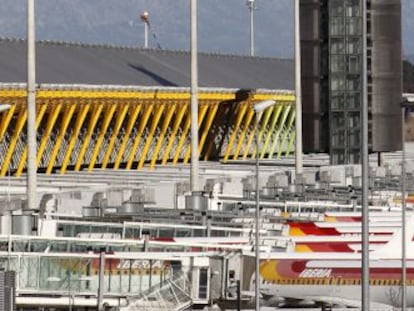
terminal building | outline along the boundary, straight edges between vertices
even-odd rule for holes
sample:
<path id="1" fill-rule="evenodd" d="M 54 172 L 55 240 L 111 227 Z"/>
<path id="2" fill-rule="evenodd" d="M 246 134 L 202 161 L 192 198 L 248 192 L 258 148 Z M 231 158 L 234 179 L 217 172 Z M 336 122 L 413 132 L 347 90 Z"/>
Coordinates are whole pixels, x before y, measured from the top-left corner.
<path id="1" fill-rule="evenodd" d="M 0 104 L 10 104 L 0 115 L 0 269 L 16 271 L 16 276 L 4 276 L 5 309 L 12 305 L 28 310 L 37 308 L 83 310 L 90 308 L 124 310 L 185 310 L 192 305 L 203 306 L 230 296 L 237 279 L 247 293 L 253 284 L 252 251 L 257 246 L 253 240 L 253 217 L 259 203 L 261 212 L 259 250 L 265 254 L 295 249 L 286 221 L 321 221 L 335 217 L 326 213 L 358 213 L 362 173 L 358 166 L 329 166 L 326 155 L 305 159 L 306 172 L 300 177 L 294 174 L 291 156 L 295 140 L 295 118 L 293 83 L 293 61 L 281 59 L 200 53 L 199 126 L 200 175 L 204 205 L 198 209 L 187 206 L 190 150 L 190 96 L 189 53 L 181 52 L 50 42 L 37 42 L 37 119 L 38 211 L 30 213 L 24 209 L 25 189 L 24 175 L 27 155 L 26 142 L 26 41 L 0 39 Z M 361 93 L 361 28 L 360 3 L 356 1 L 308 1 L 302 0 L 303 38 L 304 149 L 308 152 L 330 152 L 330 163 L 358 163 L 360 156 L 359 148 Z M 400 31 L 394 38 L 378 25 L 400 4 L 396 1 L 370 1 L 369 81 L 370 85 L 370 152 L 392 151 L 401 147 L 399 102 L 401 97 L 397 56 L 401 42 Z M 372 167 L 370 171 L 371 207 L 375 213 L 392 212 L 401 187 L 401 169 L 391 164 L 387 167 Z M 258 187 L 251 161 L 231 161 L 257 158 L 274 160 L 283 157 L 283 167 L 273 161 L 262 167 Z M 257 119 L 252 106 L 257 102 L 270 99 L 277 102 Z M 410 188 L 414 179 L 414 167 L 408 165 L 407 172 Z M 5 278 L 13 278 L 17 282 L 13 285 Z M 393 50 L 383 57 L 382 50 Z M 307 281 L 296 285 L 312 285 Z"/>
<path id="2" fill-rule="evenodd" d="M 40 172 L 50 173 L 55 172 L 64 173 L 68 170 L 95 169 L 140 169 L 145 165 L 151 166 L 184 163 L 188 163 L 190 156 L 190 113 L 189 109 L 190 93 L 190 53 L 182 52 L 47 42 L 37 42 L 37 113 L 38 149 L 37 164 Z M 295 140 L 294 127 L 293 61 L 284 59 L 207 54 L 201 53 L 199 59 L 199 151 L 201 160 L 226 160 L 248 159 L 255 156 L 254 132 L 256 121 L 252 105 L 257 102 L 271 99 L 278 103 L 267 110 L 259 121 L 261 158 L 277 158 L 292 154 Z M 0 177 L 9 174 L 20 176 L 25 170 L 27 153 L 26 144 L 26 93 L 25 89 L 26 73 L 26 42 L 22 40 L 4 40 L 0 41 L 0 103 L 10 104 L 11 108 L 0 115 Z"/>

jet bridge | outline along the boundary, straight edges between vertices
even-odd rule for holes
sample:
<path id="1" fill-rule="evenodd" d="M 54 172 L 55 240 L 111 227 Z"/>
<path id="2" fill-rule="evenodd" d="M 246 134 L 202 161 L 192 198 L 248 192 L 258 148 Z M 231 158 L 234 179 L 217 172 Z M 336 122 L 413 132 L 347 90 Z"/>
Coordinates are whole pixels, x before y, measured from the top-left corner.
<path id="1" fill-rule="evenodd" d="M 159 253 L 151 252 L 126 252 L 106 253 L 103 257 L 100 253 L 86 252 L 71 253 L 65 252 L 22 252 L 9 250 L 0 252 L 0 265 L 2 269 L 16 271 L 16 306 L 22 308 L 53 307 L 57 308 L 64 307 L 74 308 L 104 306 L 119 308 L 123 310 L 137 310 L 138 305 L 143 310 L 152 305 L 152 297 L 158 297 L 162 292 L 164 301 L 169 301 L 170 311 L 182 305 L 201 304 L 207 304 L 210 296 L 210 257 L 214 253 L 168 252 Z M 168 300 L 166 292 L 170 293 L 174 300 Z M 175 290 L 178 284 L 182 284 L 180 291 Z"/>

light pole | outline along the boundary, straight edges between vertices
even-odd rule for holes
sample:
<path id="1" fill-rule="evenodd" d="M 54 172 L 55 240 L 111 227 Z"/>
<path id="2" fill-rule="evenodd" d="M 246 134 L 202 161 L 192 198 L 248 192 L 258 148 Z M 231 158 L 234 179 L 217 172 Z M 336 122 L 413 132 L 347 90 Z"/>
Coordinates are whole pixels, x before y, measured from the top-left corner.
<path id="1" fill-rule="evenodd" d="M 256 179 L 256 184 L 255 188 L 256 196 L 255 231 L 255 310 L 258 311 L 260 310 L 260 270 L 260 230 L 259 226 L 260 214 L 259 175 L 259 159 L 260 155 L 259 150 L 259 123 L 262 112 L 266 109 L 276 104 L 275 100 L 268 100 L 257 103 L 253 106 L 255 113 L 255 129 L 256 151 L 255 171 Z"/>
<path id="2" fill-rule="evenodd" d="M 199 168 L 198 139 L 198 67 L 197 34 L 197 0 L 191 0 L 191 91 L 190 89 L 191 97 L 191 155 L 190 178 L 190 184 L 191 192 L 199 191 Z"/>
<path id="3" fill-rule="evenodd" d="M 149 13 L 148 11 L 144 11 L 143 14 L 140 15 L 141 20 L 144 24 L 144 48 L 147 49 L 148 47 L 148 37 L 149 19 Z"/>
<path id="4" fill-rule="evenodd" d="M 401 103 L 402 119 L 402 161 L 401 166 L 402 174 L 401 197 L 401 201 L 402 235 L 402 242 L 401 267 L 402 271 L 401 280 L 402 290 L 401 301 L 401 305 L 402 311 L 406 311 L 406 302 L 407 290 L 406 286 L 407 282 L 406 255 L 406 247 L 407 243 L 406 236 L 406 201 L 405 197 L 406 193 L 406 170 L 405 137 L 405 113 L 406 109 L 410 109 L 414 107 L 414 97 L 405 97 Z"/>
<path id="5" fill-rule="evenodd" d="M 246 4 L 247 4 L 250 14 L 250 56 L 254 56 L 255 54 L 254 32 L 254 12 L 256 8 L 255 4 L 255 0 L 247 0 Z"/>
<path id="6" fill-rule="evenodd" d="M 27 144 L 28 148 L 27 165 L 27 210 L 34 210 L 37 208 L 36 203 L 37 165 L 36 160 L 37 147 L 36 138 L 36 104 L 35 73 L 35 4 L 34 0 L 27 0 Z"/>
<path id="7" fill-rule="evenodd" d="M 367 1 L 363 0 L 362 3 L 362 82 L 362 98 L 361 121 L 361 158 L 362 180 L 362 250 L 361 254 L 362 274 L 361 290 L 362 304 L 362 311 L 370 311 L 370 287 L 369 256 L 369 203 L 368 199 L 369 171 L 369 165 L 368 146 L 369 142 L 368 135 L 368 80 L 367 39 Z"/>
<path id="8" fill-rule="evenodd" d="M 295 152 L 295 171 L 296 175 L 301 174 L 303 170 L 303 166 L 302 133 L 302 101 L 301 78 L 301 57 L 300 34 L 300 0 L 295 0 L 295 16 L 294 20 L 295 28 L 294 42 L 295 50 L 295 112 L 295 133 L 296 137 Z"/>

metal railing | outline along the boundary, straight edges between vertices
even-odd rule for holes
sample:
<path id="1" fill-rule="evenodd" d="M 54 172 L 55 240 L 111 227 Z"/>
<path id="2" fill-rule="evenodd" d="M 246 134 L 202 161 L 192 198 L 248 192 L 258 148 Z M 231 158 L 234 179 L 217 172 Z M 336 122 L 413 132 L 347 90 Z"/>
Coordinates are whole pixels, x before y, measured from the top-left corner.
<path id="1" fill-rule="evenodd" d="M 177 311 L 186 309 L 192 304 L 191 289 L 191 284 L 186 272 L 180 271 L 171 278 L 166 280 L 162 283 L 152 287 L 136 296 L 130 296 L 127 298 L 128 304 L 120 308 L 120 311 L 166 311 L 175 310 Z"/>

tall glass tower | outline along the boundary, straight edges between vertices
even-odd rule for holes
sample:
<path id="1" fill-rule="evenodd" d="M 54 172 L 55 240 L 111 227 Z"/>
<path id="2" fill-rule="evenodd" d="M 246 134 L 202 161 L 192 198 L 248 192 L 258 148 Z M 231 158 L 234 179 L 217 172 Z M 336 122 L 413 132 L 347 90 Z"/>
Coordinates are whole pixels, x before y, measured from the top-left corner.
<path id="1" fill-rule="evenodd" d="M 362 20 L 361 9 L 363 0 L 301 0 L 301 29 L 303 74 L 302 78 L 303 92 L 303 123 L 304 151 L 329 152 L 331 164 L 345 164 L 360 163 L 362 91 Z M 368 48 L 367 53 L 368 73 L 369 145 L 370 152 L 394 151 L 401 148 L 401 124 L 400 101 L 402 88 L 401 81 L 401 0 L 367 0 L 368 12 L 367 18 L 368 40 Z"/>

